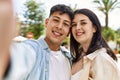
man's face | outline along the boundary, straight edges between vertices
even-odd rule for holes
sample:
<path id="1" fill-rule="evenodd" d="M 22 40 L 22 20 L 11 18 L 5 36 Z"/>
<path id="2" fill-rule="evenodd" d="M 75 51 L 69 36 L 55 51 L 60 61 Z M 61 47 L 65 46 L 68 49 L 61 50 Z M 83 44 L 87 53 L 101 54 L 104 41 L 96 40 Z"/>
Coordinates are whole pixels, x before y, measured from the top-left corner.
<path id="1" fill-rule="evenodd" d="M 65 13 L 66 14 L 62 14 L 58 11 L 56 12 L 55 12 L 51 15 L 49 19 L 46 19 L 45 23 L 46 31 L 46 38 L 45 39 L 48 43 L 57 45 L 58 43 L 60 45 L 62 42 L 67 36 L 69 34 L 71 21 L 69 15 Z"/>

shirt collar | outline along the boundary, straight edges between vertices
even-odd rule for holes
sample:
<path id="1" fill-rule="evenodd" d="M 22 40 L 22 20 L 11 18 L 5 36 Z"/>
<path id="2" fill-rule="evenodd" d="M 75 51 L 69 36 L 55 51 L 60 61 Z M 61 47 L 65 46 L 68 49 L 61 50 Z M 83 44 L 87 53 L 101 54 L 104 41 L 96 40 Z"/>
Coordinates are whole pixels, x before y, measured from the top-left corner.
<path id="1" fill-rule="evenodd" d="M 98 55 L 101 53 L 105 53 L 106 51 L 106 49 L 104 48 L 102 48 L 95 51 L 96 52 L 91 53 L 85 57 L 89 58 L 88 59 L 92 60 Z"/>
<path id="2" fill-rule="evenodd" d="M 48 49 L 49 48 L 48 45 L 44 39 L 44 37 L 42 37 L 38 39 L 38 41 L 41 45 L 43 49 Z M 60 50 L 64 53 L 70 53 L 65 47 L 61 46 L 60 45 Z"/>
<path id="3" fill-rule="evenodd" d="M 44 41 L 44 37 L 40 37 L 38 40 L 38 44 L 39 42 L 40 44 L 41 45 L 43 49 L 48 49 L 49 48 L 45 40 Z"/>
<path id="4" fill-rule="evenodd" d="M 68 51 L 65 47 L 61 46 L 60 45 L 60 49 L 65 56 L 70 59 L 72 58 L 72 57 L 69 50 Z M 38 39 L 38 43 L 40 43 L 40 45 L 41 45 L 43 49 L 49 49 L 49 48 L 45 40 L 44 41 L 44 37 L 42 37 Z"/>

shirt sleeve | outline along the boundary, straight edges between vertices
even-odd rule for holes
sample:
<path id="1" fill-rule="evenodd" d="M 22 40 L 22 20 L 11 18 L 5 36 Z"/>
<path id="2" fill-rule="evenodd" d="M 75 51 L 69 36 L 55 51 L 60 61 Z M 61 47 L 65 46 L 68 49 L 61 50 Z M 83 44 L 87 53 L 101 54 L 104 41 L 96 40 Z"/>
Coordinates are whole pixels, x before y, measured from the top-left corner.
<path id="1" fill-rule="evenodd" d="M 32 69 L 35 63 L 36 57 L 35 51 L 30 45 L 23 43 L 13 43 L 12 47 L 11 45 L 10 53 L 11 59 L 10 63 L 10 67 L 8 71 L 8 75 L 6 76 L 4 80 L 25 80 L 25 79 Z"/>
<path id="2" fill-rule="evenodd" d="M 104 52 L 101 56 L 101 54 L 95 58 L 94 62 L 92 63 L 93 65 L 92 66 L 92 70 L 91 68 L 92 72 L 92 76 L 91 80 L 120 80 L 120 74 L 118 73 L 120 73 L 118 69 L 118 67 L 115 61 L 106 53 L 104 55 Z"/>

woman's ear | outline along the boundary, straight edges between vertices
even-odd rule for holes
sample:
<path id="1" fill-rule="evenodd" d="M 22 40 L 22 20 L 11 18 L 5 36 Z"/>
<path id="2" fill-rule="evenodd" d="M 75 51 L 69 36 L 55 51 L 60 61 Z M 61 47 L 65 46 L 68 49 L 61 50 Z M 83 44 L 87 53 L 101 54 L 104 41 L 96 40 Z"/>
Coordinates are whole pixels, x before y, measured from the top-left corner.
<path id="1" fill-rule="evenodd" d="M 97 32 L 96 31 L 96 26 L 93 26 L 93 33 Z"/>
<path id="2" fill-rule="evenodd" d="M 45 23 L 45 27 L 47 27 L 49 19 L 50 18 L 46 18 Z"/>

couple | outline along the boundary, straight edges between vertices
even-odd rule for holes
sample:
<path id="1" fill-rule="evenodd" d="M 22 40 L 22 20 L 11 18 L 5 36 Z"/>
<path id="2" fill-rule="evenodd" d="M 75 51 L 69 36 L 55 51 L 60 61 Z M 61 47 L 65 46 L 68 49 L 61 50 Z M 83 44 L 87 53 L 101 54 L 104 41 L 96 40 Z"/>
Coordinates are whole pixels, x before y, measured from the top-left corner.
<path id="1" fill-rule="evenodd" d="M 9 57 L 3 56 L 4 57 L 3 62 L 5 58 L 7 59 L 6 63 L 7 65 L 5 69 L 7 74 L 3 74 L 6 76 L 2 79 L 5 80 L 120 80 L 119 76 L 118 71 L 116 64 L 117 59 L 116 57 L 103 38 L 101 34 L 101 26 L 99 21 L 96 15 L 91 11 L 87 9 L 80 9 L 76 10 L 73 14 L 73 12 L 70 7 L 67 6 L 62 4 L 57 4 L 59 5 L 56 5 L 51 8 L 49 18 L 46 19 L 45 22 L 46 35 L 45 38 L 40 38 L 37 40 L 28 40 L 21 43 L 12 43 L 12 45 L 10 51 L 9 50 L 10 55 L 6 53 L 6 55 Z M 70 32 L 70 53 L 68 50 L 61 46 L 62 41 L 69 35 Z M 10 42 L 8 44 L 10 47 Z"/>

